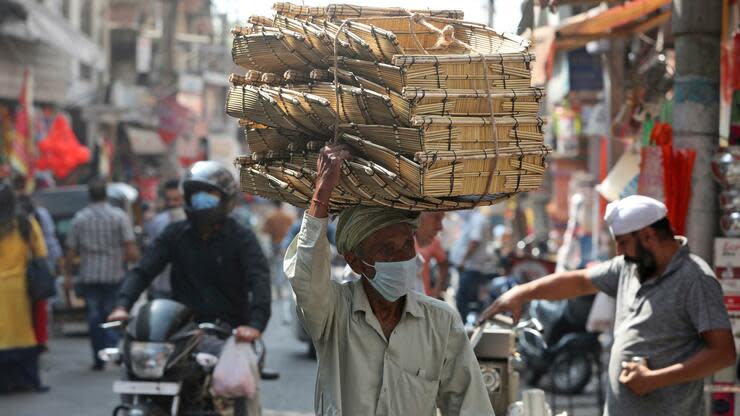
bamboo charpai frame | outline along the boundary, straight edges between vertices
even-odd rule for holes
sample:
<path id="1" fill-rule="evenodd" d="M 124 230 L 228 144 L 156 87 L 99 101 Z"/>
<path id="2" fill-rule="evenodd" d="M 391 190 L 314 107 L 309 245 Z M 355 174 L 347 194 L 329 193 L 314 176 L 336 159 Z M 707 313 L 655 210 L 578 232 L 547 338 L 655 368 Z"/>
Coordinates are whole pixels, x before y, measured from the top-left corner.
<path id="1" fill-rule="evenodd" d="M 401 177 L 410 186 L 412 191 L 423 196 L 456 196 L 519 192 L 534 189 L 540 186 L 545 169 L 544 160 L 550 149 L 541 144 L 516 143 L 509 146 L 500 146 L 497 152 L 493 149 L 452 151 L 420 152 L 416 154 L 414 161 L 367 140 L 347 134 L 341 137 L 361 154 L 365 155 Z M 493 171 L 496 157 L 498 160 L 498 170 Z M 494 179 L 489 181 L 489 175 L 495 175 Z M 490 182 L 490 189 L 485 188 Z"/>
<path id="2" fill-rule="evenodd" d="M 417 117 L 412 119 L 412 127 L 404 127 L 384 125 L 352 124 L 341 124 L 339 128 L 341 133 L 347 133 L 370 141 L 393 151 L 410 157 L 419 152 L 477 150 L 490 149 L 495 147 L 495 141 L 491 135 L 490 118 L 484 117 Z M 503 147 L 519 144 L 542 145 L 544 138 L 543 126 L 545 121 L 541 118 L 534 116 L 511 117 L 510 116 L 496 117 L 496 126 L 499 145 Z"/>
<path id="3" fill-rule="evenodd" d="M 529 55 L 520 54 L 515 57 L 492 56 L 484 65 L 480 60 L 471 62 L 425 59 L 418 62 L 411 60 L 400 60 L 402 66 L 366 61 L 344 57 L 338 57 L 337 62 L 339 67 L 379 84 L 388 89 L 401 93 L 407 88 L 470 89 L 506 89 L 529 88 L 531 84 L 531 74 L 529 66 L 534 57 Z M 483 71 L 488 68 L 488 82 Z M 472 55 L 455 55 L 459 57 Z"/>
<path id="4" fill-rule="evenodd" d="M 400 116 L 394 106 L 389 96 L 361 88 L 339 84 L 339 92 L 337 96 L 335 85 L 331 83 L 316 83 L 300 87 L 313 94 L 319 96 L 327 100 L 331 106 L 339 115 L 341 122 L 348 123 L 378 124 L 408 126 L 409 120 Z"/>
<path id="5" fill-rule="evenodd" d="M 342 176 L 330 199 L 330 211 L 336 212 L 353 205 L 384 206 L 416 211 L 469 209 L 475 206 L 496 204 L 512 195 L 505 194 L 490 195 L 480 201 L 466 197 L 448 198 L 424 197 L 410 193 L 408 187 L 396 174 L 374 162 L 357 157 L 355 160 L 346 162 L 342 169 Z M 251 157 L 241 157 L 236 160 L 241 172 L 242 191 L 273 199 L 284 201 L 303 208 L 307 207 L 310 201 L 308 195 L 312 195 L 316 173 L 306 167 L 315 157 L 305 153 L 283 155 L 284 160 L 272 155 L 258 162 Z"/>
<path id="6" fill-rule="evenodd" d="M 347 4 L 330 4 L 324 7 L 313 7 L 293 4 L 288 2 L 275 2 L 272 7 L 277 13 L 295 18 L 316 17 L 330 19 L 354 19 L 369 16 L 407 16 L 409 12 L 429 16 L 453 19 L 462 19 L 464 15 L 463 10 L 441 10 L 419 9 L 409 10 L 398 7 L 378 7 L 362 6 Z"/>

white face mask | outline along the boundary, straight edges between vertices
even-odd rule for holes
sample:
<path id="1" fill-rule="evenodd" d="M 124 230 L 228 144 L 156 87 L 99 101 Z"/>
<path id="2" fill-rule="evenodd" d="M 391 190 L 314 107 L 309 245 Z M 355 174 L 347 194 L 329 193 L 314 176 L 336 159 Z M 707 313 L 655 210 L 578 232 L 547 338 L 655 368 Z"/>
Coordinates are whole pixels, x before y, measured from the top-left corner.
<path id="1" fill-rule="evenodd" d="M 408 293 L 410 286 L 409 282 L 413 282 L 417 274 L 417 261 L 415 257 L 405 261 L 393 262 L 376 262 L 374 266 L 362 261 L 362 263 L 377 270 L 373 279 L 368 278 L 371 285 L 389 302 L 393 302 Z"/>

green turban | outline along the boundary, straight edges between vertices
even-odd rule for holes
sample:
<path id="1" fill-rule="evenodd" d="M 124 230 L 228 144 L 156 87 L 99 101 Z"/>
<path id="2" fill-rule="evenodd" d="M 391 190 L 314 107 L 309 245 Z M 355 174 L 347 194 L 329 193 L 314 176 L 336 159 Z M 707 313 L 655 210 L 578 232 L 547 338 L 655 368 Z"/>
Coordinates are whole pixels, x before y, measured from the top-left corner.
<path id="1" fill-rule="evenodd" d="M 336 241 L 337 249 L 340 254 L 354 250 L 361 242 L 375 232 L 381 229 L 395 224 L 404 223 L 410 223 L 415 229 L 418 225 L 418 221 L 419 213 L 384 207 L 355 206 L 342 211 L 337 222 L 336 237 Z"/>

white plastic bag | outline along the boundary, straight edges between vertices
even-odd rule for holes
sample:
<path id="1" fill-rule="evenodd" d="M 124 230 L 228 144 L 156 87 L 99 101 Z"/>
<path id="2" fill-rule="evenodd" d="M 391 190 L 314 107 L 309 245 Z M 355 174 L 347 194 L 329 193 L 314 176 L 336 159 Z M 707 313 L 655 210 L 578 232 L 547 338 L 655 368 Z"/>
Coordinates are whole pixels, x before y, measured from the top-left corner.
<path id="1" fill-rule="evenodd" d="M 598 292 L 592 305 L 586 324 L 586 329 L 591 332 L 595 332 L 612 333 L 615 319 L 616 305 L 615 299 L 602 292 Z"/>
<path id="2" fill-rule="evenodd" d="M 256 384 L 254 375 L 251 370 L 251 363 L 256 362 L 256 356 L 250 343 L 236 343 L 232 335 L 227 341 L 223 349 L 213 373 L 213 379 L 211 388 L 213 395 L 220 397 L 233 398 L 244 397 L 253 398 L 256 392 Z"/>

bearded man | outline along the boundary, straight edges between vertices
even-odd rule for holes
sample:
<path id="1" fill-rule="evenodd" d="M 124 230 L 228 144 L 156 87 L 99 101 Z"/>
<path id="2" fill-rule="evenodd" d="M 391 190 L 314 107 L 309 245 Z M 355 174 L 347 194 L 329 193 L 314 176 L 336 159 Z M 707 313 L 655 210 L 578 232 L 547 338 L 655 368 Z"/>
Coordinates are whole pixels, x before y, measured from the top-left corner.
<path id="1" fill-rule="evenodd" d="M 704 260 L 690 252 L 685 238 L 674 236 L 663 204 L 651 198 L 640 196 L 631 196 L 607 205 L 605 220 L 614 235 L 618 256 L 592 269 L 557 273 L 514 288 L 503 295 L 482 314 L 481 322 L 499 312 L 509 311 L 517 321 L 524 303 L 534 299 L 556 300 L 591 294 L 602 291 L 616 299 L 615 331 L 609 366 L 609 385 L 604 413 L 609 416 L 704 415 L 703 378 L 735 363 L 736 352 L 728 316 L 723 303 L 722 290 L 711 269 Z M 646 358 L 647 365 L 631 360 L 637 357 Z"/>
<path id="2" fill-rule="evenodd" d="M 331 251 L 326 235 L 330 194 L 339 181 L 341 166 L 350 156 L 347 146 L 331 145 L 323 148 L 318 159 L 316 189 L 299 233 L 286 251 L 284 269 L 296 294 L 299 319 L 315 344 L 319 362 L 315 401 L 315 414 L 336 416 L 391 415 L 435 416 L 438 407 L 443 415 L 494 415 L 484 384 L 479 367 L 459 316 L 451 307 L 442 302 L 411 290 L 416 274 L 414 235 L 418 214 L 388 208 L 356 206 L 343 211 L 338 221 L 336 235 L 337 249 L 361 279 L 342 285 L 331 280 Z"/>

